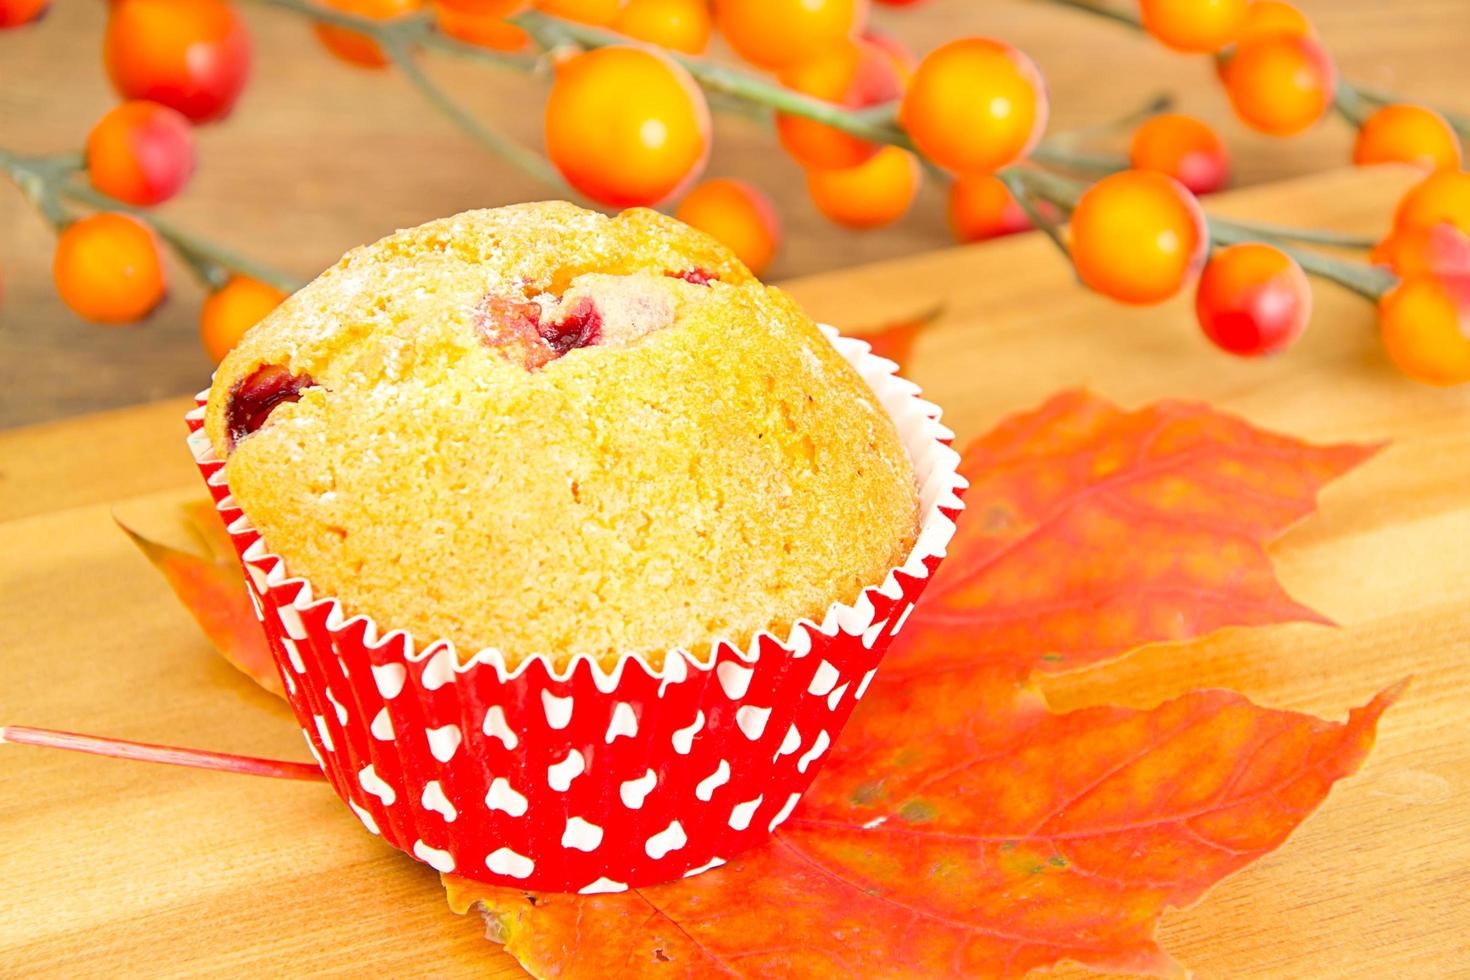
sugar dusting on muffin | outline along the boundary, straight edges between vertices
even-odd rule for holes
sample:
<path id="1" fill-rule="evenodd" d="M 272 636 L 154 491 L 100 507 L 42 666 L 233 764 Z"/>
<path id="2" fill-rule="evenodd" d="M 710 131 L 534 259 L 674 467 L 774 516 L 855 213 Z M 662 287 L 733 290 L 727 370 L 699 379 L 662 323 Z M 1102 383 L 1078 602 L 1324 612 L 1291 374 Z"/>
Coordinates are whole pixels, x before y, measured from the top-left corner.
<path id="1" fill-rule="evenodd" d="M 537 653 L 559 662 L 583 652 L 604 660 L 637 653 L 657 666 L 665 649 L 703 650 L 720 637 L 741 644 L 760 629 L 782 630 L 877 582 L 908 553 L 918 526 L 914 477 L 893 425 L 859 377 L 784 294 L 764 286 L 715 241 L 653 211 L 629 211 L 612 219 L 556 202 L 467 213 L 400 232 L 351 253 L 263 321 L 222 363 L 210 393 L 205 425 L 238 503 L 291 570 L 385 628 L 454 641 L 462 658 L 493 645 L 512 663 Z"/>

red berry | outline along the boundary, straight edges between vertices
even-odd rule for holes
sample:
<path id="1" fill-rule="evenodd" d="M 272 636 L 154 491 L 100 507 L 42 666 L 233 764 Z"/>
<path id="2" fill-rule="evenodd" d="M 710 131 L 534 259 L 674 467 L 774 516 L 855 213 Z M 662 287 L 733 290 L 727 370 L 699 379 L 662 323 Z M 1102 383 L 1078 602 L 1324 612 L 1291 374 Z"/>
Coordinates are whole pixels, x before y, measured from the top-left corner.
<path id="1" fill-rule="evenodd" d="M 99 120 L 89 135 L 86 146 L 87 174 L 93 186 L 103 193 L 133 204 L 149 206 L 168 200 L 181 190 L 193 172 L 195 161 L 192 127 L 181 113 L 160 104 L 140 100 L 126 102 L 112 109 Z"/>
<path id="2" fill-rule="evenodd" d="M 1309 282 L 1297 262 L 1278 249 L 1262 243 L 1245 243 L 1218 250 L 1207 263 L 1198 284 L 1195 307 L 1198 321 L 1206 336 L 1220 349 L 1241 356 L 1250 357 L 1276 353 L 1289 347 L 1304 331 L 1310 316 L 1312 302 Z"/>
<path id="3" fill-rule="evenodd" d="M 22 26 L 40 19 L 49 10 L 49 0 L 0 0 L 0 30 Z"/>
<path id="4" fill-rule="evenodd" d="M 152 100 L 178 110 L 195 123 L 218 120 L 228 115 L 247 81 L 250 68 L 250 40 L 243 21 L 231 6 L 221 0 L 112 0 L 104 43 L 104 60 L 114 87 L 123 98 Z"/>

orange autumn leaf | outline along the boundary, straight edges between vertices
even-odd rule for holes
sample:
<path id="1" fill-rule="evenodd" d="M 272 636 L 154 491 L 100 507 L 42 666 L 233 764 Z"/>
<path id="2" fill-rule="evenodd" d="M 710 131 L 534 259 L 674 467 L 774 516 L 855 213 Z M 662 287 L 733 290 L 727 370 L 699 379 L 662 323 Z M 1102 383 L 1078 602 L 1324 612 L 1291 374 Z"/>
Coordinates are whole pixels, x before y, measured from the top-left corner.
<path id="1" fill-rule="evenodd" d="M 265 636 L 254 614 L 233 547 L 215 508 L 210 501 L 197 501 L 182 506 L 180 518 L 188 533 L 205 549 L 203 554 L 182 550 L 145 537 L 118 520 L 118 525 L 163 576 L 210 642 L 225 659 L 273 695 L 285 696 Z"/>
<path id="2" fill-rule="evenodd" d="M 1098 969 L 1171 977 L 1185 972 L 1153 939 L 1164 908 L 1191 904 L 1218 880 L 1280 845 L 1340 779 L 1356 770 L 1373 744 L 1378 718 L 1399 692 L 1387 690 L 1341 723 L 1257 707 L 1231 691 L 1196 692 L 1146 711 L 1109 706 L 1051 715 L 1041 700 L 995 674 L 959 670 L 875 685 L 809 794 L 772 843 L 695 878 L 610 896 L 537 895 L 445 878 L 451 904 L 460 912 L 479 902 L 493 937 L 537 977 L 832 976 L 1016 976 L 1070 959 Z"/>
<path id="3" fill-rule="evenodd" d="M 1225 627 L 1327 619 L 1289 597 L 1276 577 L 1264 546 L 1314 510 L 1322 486 L 1374 455 L 1379 446 L 1316 445 L 1264 431 L 1201 404 L 1166 401 L 1129 413 L 1084 390 L 1059 394 L 1034 411 L 1014 415 L 965 449 L 961 471 L 971 482 L 966 511 L 947 559 L 884 664 L 888 672 L 934 661 L 994 662 L 1043 671 L 1069 670 L 1106 660 L 1148 643 L 1186 640 Z"/>
<path id="4" fill-rule="evenodd" d="M 1168 976 L 1185 972 L 1153 938 L 1162 911 L 1194 903 L 1217 881 L 1276 848 L 1369 753 L 1379 718 L 1402 688 L 1388 689 L 1340 723 L 1259 707 L 1230 691 L 1195 691 L 1146 711 L 1108 705 L 1055 714 L 1025 679 L 1061 633 L 1049 610 L 998 591 L 994 616 L 955 616 L 986 582 L 1038 581 L 1078 609 L 1079 662 L 1092 662 L 1155 638 L 1147 615 L 1111 634 L 1101 626 L 1127 608 L 1174 608 L 1175 639 L 1227 624 L 1313 617 L 1281 592 L 1260 545 L 1311 510 L 1318 487 L 1373 453 L 1358 447 L 1318 448 L 1257 430 L 1203 407 L 1167 404 L 1130 414 L 1078 392 L 1006 422 L 967 451 L 964 467 L 974 484 L 951 556 L 913 617 L 924 638 L 892 653 L 806 797 L 772 843 L 691 879 L 607 896 L 535 894 L 444 878 L 452 907 L 484 911 L 490 935 L 538 977 L 835 976 L 1015 976 L 1070 960 L 1098 969 Z M 1211 581 L 1199 556 L 1235 544 L 1242 569 Z M 1137 534 L 1110 548 L 1090 533 L 1110 520 L 1136 524 Z M 1194 606 L 1169 587 L 1192 582 Z M 1073 550 L 1040 546 L 1058 534 Z"/>
<path id="5" fill-rule="evenodd" d="M 854 336 L 870 344 L 875 355 L 887 358 L 899 364 L 901 372 L 906 371 L 913 346 L 922 332 L 940 318 L 944 308 L 941 303 L 916 315 L 891 322 L 875 328 L 855 331 Z"/>

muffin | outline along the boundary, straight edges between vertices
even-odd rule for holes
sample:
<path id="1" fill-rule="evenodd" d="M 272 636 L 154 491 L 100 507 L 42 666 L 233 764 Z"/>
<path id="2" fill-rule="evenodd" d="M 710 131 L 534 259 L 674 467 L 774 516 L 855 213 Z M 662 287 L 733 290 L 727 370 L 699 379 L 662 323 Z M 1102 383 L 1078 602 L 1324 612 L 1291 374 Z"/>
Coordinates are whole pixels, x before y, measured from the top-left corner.
<path id="1" fill-rule="evenodd" d="M 711 239 L 655 212 L 636 210 L 609 218 L 561 202 L 470 212 L 397 233 L 349 254 L 261 322 L 221 364 L 201 411 L 191 416 L 191 446 L 233 535 L 291 703 L 324 773 L 367 828 L 441 871 L 549 890 L 608 891 L 698 872 L 763 839 L 790 814 L 943 552 L 962 485 L 935 410 L 861 345 L 826 332 Z"/>
<path id="2" fill-rule="evenodd" d="M 611 218 L 559 202 L 466 213 L 401 232 L 351 253 L 267 317 L 221 365 L 210 391 L 205 425 L 237 501 L 276 553 L 354 612 L 453 644 L 463 659 L 492 646 L 513 665 L 533 654 L 561 660 L 583 652 L 607 665 L 635 653 L 656 666 L 667 649 L 705 653 L 718 638 L 746 641 L 853 598 L 906 556 L 918 527 L 913 471 L 893 425 L 865 384 L 787 296 L 763 285 L 712 239 L 655 212 L 640 209 Z"/>

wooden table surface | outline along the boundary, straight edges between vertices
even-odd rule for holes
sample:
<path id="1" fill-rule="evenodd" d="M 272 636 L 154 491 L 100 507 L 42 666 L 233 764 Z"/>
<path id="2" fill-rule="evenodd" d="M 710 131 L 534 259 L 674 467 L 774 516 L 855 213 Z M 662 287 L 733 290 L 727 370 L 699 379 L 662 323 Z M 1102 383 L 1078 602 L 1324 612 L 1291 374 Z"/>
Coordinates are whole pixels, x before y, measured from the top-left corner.
<path id="1" fill-rule="evenodd" d="M 1470 976 L 1470 737 L 1470 391 L 1435 391 L 1400 380 L 1381 360 L 1367 303 L 1323 286 L 1311 330 L 1298 347 L 1269 363 L 1239 363 L 1212 352 L 1196 334 L 1183 299 L 1152 310 L 1127 310 L 1082 291 L 1038 235 L 806 278 L 790 285 L 812 314 L 838 324 L 870 323 L 945 302 L 945 317 L 920 340 L 911 371 L 964 439 L 1065 386 L 1084 384 L 1130 407 L 1167 395 L 1206 399 L 1259 424 L 1317 440 L 1393 440 L 1391 449 L 1326 491 L 1321 511 L 1272 549 L 1289 591 L 1342 624 L 1228 631 L 1187 648 L 1152 647 L 1118 664 L 1045 682 L 1058 709 L 1108 701 L 1145 706 L 1201 686 L 1234 687 L 1261 703 L 1336 717 L 1410 673 L 1415 683 L 1384 719 L 1378 749 L 1281 850 L 1224 883 L 1195 908 L 1166 916 L 1162 941 L 1203 977 Z M 45 976 L 180 974 L 516 975 L 516 964 L 483 939 L 480 921 L 449 913 L 435 874 L 368 836 L 325 787 L 125 763 L 20 747 L 0 747 L 0 973 Z M 182 443 L 181 400 L 0 434 L 0 720 L 299 760 L 307 755 L 284 706 L 251 686 L 212 653 L 166 587 L 112 523 L 113 511 L 146 529 L 160 526 L 174 502 L 203 496 Z M 1375 231 L 1407 174 L 1347 171 L 1243 192 L 1215 202 L 1222 213 Z"/>
<path id="2" fill-rule="evenodd" d="M 395 74 L 354 69 L 325 55 L 300 17 L 237 0 L 253 34 L 256 54 L 251 84 L 228 122 L 198 131 L 200 167 L 187 191 L 161 211 L 179 223 L 308 279 L 350 247 L 398 228 L 461 210 L 547 196 L 548 191 L 491 157 L 435 113 Z M 1238 182 L 1248 184 L 1341 167 L 1349 159 L 1352 131 L 1336 118 L 1293 140 L 1272 139 L 1250 132 L 1233 119 L 1207 59 L 1182 57 L 1120 27 L 1035 0 L 930 0 L 908 9 L 874 8 L 873 20 L 921 53 L 962 34 L 990 35 L 1015 43 L 1034 57 L 1048 79 L 1053 133 L 1116 117 L 1161 91 L 1173 91 L 1183 109 L 1215 123 L 1232 148 Z M 142 325 L 110 329 L 84 323 L 64 309 L 50 282 L 53 234 L 8 182 L 0 178 L 0 428 L 190 393 L 210 368 L 196 338 L 199 290 L 182 267 L 170 265 L 173 299 Z M 0 145 L 26 153 L 77 150 L 93 122 L 116 101 L 101 70 L 99 51 L 106 4 L 57 1 L 46 20 L 32 29 L 0 32 Z M 1470 1 L 1453 0 L 1296 0 L 1310 14 L 1346 77 L 1470 112 L 1470 60 L 1463 55 L 1470 29 Z M 942 190 L 931 180 L 908 218 L 876 233 L 858 234 L 833 227 L 808 202 L 799 168 L 779 150 L 771 133 L 753 122 L 721 116 L 708 174 L 746 177 L 772 195 L 786 229 L 784 249 L 769 274 L 785 278 L 930 250 L 948 244 Z M 538 145 L 544 81 L 436 57 L 429 69 L 482 117 L 531 145 Z"/>

